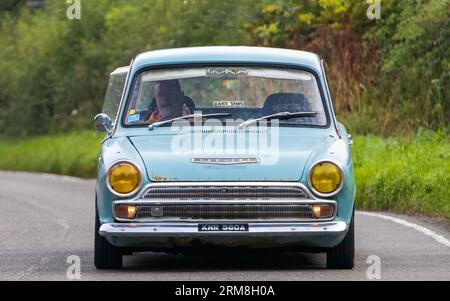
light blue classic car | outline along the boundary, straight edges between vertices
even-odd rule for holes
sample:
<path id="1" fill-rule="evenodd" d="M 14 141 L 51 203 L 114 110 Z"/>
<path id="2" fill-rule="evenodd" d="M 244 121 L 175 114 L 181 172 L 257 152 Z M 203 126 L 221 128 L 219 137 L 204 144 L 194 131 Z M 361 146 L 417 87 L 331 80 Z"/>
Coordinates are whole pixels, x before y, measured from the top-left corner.
<path id="1" fill-rule="evenodd" d="M 175 253 L 199 251 L 254 249 L 327 253 L 327 268 L 352 268 L 354 264 L 354 224 L 355 186 L 350 148 L 352 142 L 343 125 L 336 120 L 322 60 L 314 53 L 281 49 L 249 47 L 199 47 L 153 51 L 138 55 L 128 67 L 119 68 L 111 74 L 103 112 L 95 117 L 95 128 L 107 132 L 99 159 L 96 199 L 95 266 L 100 269 L 121 268 L 123 255 L 146 251 L 161 251 Z"/>

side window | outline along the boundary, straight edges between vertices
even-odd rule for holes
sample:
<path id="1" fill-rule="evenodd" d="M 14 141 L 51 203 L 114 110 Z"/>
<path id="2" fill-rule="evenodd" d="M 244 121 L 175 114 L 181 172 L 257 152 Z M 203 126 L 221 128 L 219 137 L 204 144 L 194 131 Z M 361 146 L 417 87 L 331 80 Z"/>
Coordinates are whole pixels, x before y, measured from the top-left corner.
<path id="1" fill-rule="evenodd" d="M 110 76 L 106 93 L 103 107 L 102 112 L 108 115 L 114 123 L 116 118 L 120 103 L 124 88 L 127 75 L 127 72 L 113 72 Z"/>

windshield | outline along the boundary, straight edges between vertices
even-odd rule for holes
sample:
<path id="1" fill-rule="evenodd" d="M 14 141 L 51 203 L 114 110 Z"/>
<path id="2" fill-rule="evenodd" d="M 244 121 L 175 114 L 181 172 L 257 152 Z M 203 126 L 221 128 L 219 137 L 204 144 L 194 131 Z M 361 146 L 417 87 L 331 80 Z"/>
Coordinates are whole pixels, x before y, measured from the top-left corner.
<path id="1" fill-rule="evenodd" d="M 131 97 L 127 105 L 124 121 L 126 125 L 147 125 L 197 113 L 204 115 L 218 113 L 227 114 L 226 119 L 240 122 L 282 112 L 312 112 L 316 113 L 312 115 L 280 119 L 280 125 L 306 125 L 323 126 L 327 124 L 327 119 L 316 79 L 311 73 L 305 71 L 290 69 L 243 67 L 203 67 L 201 68 L 182 68 L 147 71 L 140 74 L 134 84 Z"/>

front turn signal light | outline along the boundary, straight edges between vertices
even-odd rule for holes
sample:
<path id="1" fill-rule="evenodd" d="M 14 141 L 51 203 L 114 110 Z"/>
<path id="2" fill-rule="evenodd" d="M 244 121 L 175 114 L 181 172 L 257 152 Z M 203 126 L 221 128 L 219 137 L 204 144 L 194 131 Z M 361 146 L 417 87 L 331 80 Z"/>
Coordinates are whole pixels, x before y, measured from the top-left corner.
<path id="1" fill-rule="evenodd" d="M 129 162 L 119 162 L 114 165 L 109 169 L 107 178 L 107 182 L 110 189 L 113 193 L 119 196 L 128 196 L 136 192 L 140 185 L 142 180 L 141 174 L 138 168 L 133 164 Z"/>
<path id="2" fill-rule="evenodd" d="M 314 165 L 310 171 L 309 176 L 309 182 L 311 187 L 316 194 L 320 196 L 331 196 L 337 194 L 341 189 L 343 185 L 343 174 L 342 169 L 335 164 L 327 161 L 323 161 L 318 163 Z"/>
<path id="3" fill-rule="evenodd" d="M 312 210 L 313 208 L 313 213 L 316 218 L 332 218 L 334 214 L 334 206 L 330 205 L 313 205 Z"/>
<path id="4" fill-rule="evenodd" d="M 137 206 L 131 205 L 116 205 L 114 208 L 115 215 L 117 218 L 128 219 L 132 219 L 135 217 L 137 210 Z"/>

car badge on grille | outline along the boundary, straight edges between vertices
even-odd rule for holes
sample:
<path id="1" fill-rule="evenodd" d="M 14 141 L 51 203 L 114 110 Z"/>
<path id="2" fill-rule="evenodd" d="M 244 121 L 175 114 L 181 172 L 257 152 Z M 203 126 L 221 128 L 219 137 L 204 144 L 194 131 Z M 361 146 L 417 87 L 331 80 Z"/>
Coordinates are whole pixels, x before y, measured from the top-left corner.
<path id="1" fill-rule="evenodd" d="M 154 217 L 161 217 L 163 216 L 163 212 L 162 207 L 152 207 L 151 210 L 151 216 Z"/>
<path id="2" fill-rule="evenodd" d="M 209 157 L 211 158 L 203 157 L 196 157 L 192 159 L 192 163 L 203 164 L 212 164 L 225 165 L 246 164 L 251 164 L 260 163 L 259 158 L 253 157 L 244 157 L 238 158 L 234 157 L 226 158 L 215 158 Z"/>

